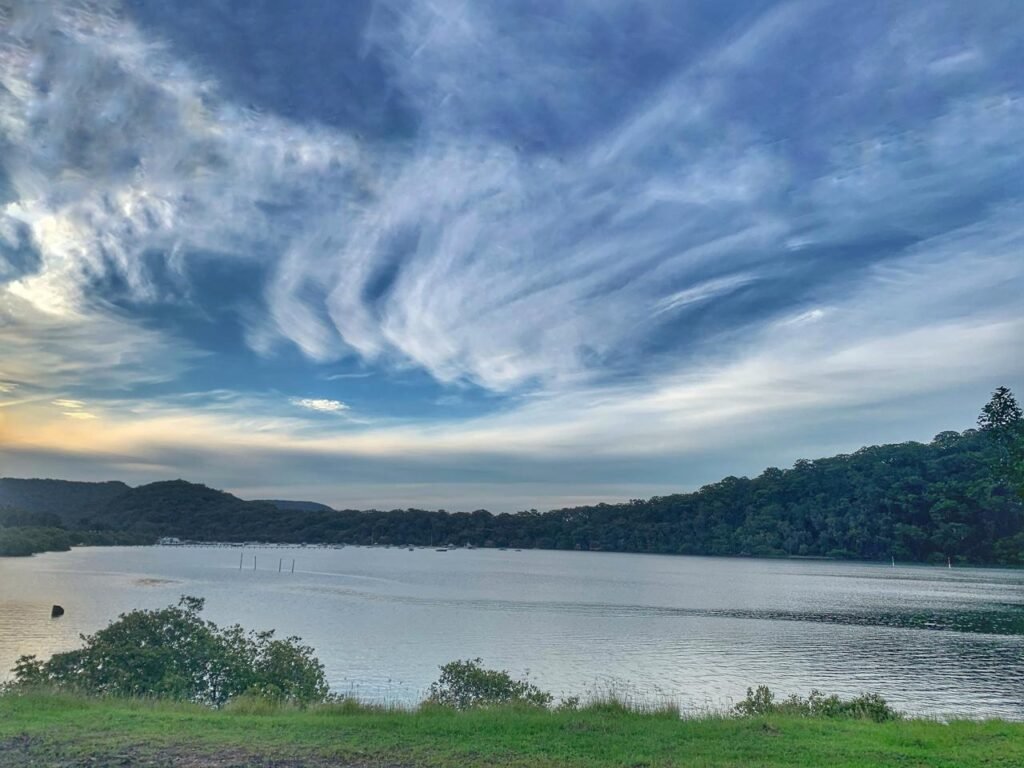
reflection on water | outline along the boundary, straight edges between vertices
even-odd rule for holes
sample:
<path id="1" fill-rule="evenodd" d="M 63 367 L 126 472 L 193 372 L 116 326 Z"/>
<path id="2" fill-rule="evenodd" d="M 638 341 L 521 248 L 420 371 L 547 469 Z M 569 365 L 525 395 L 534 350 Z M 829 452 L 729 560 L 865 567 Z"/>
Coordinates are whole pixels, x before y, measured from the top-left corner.
<path id="1" fill-rule="evenodd" d="M 527 551 L 460 550 L 446 553 L 349 547 L 342 550 L 202 548 L 98 548 L 19 559 L 0 559 L 0 668 L 9 670 L 20 653 L 48 654 L 77 646 L 79 633 L 95 631 L 125 610 L 166 605 L 184 593 L 207 597 L 207 614 L 215 621 L 300 635 L 316 648 L 335 690 L 378 700 L 418 701 L 444 661 L 477 656 L 564 695 L 613 690 L 638 699 L 672 699 L 686 706 L 726 707 L 751 685 L 766 683 L 781 693 L 806 693 L 812 688 L 849 695 L 878 691 L 904 710 L 920 714 L 990 716 L 1024 719 L 1024 572 L 992 569 L 948 569 L 829 563 Z M 51 603 L 64 604 L 68 614 L 54 621 L 48 616 Z"/>

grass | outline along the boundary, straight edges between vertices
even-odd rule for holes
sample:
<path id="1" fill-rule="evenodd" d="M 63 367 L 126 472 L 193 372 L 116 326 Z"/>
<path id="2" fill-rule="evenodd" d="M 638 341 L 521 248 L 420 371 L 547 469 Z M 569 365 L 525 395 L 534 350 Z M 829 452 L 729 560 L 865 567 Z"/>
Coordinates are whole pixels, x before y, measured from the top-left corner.
<path id="1" fill-rule="evenodd" d="M 372 707 L 346 702 L 303 710 L 242 701 L 221 711 L 168 702 L 114 699 L 89 699 L 61 694 L 43 693 L 0 697 L 0 764 L 6 767 L 91 765 L 100 768 L 117 765 L 204 766 L 525 766 L 740 766 L 744 768 L 786 766 L 918 766 L 958 768 L 1024 765 L 1024 724 L 1002 722 L 903 720 L 885 723 L 778 716 L 739 718 L 710 716 L 683 720 L 672 710 L 640 712 L 606 703 L 573 711 L 504 708 L 459 712 L 426 706 L 414 711 Z"/>

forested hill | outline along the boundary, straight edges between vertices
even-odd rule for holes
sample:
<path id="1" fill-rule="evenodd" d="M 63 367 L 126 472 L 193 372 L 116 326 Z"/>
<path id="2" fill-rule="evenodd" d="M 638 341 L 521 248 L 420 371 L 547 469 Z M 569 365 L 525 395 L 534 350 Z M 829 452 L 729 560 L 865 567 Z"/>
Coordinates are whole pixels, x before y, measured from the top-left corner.
<path id="1" fill-rule="evenodd" d="M 481 546 L 743 556 L 794 556 L 930 562 L 959 562 L 1024 565 L 1024 507 L 1016 486 L 1024 469 L 1022 419 L 1012 396 L 1005 392 L 1011 407 L 1008 427 L 940 433 L 929 445 L 913 442 L 864 448 L 852 454 L 798 462 L 790 469 L 769 468 L 755 478 L 729 477 L 694 492 L 614 504 L 494 515 L 486 511 L 451 513 L 412 509 L 387 511 L 338 511 L 313 505 L 244 501 L 227 493 L 179 480 L 122 489 L 104 504 L 58 510 L 60 519 L 45 523 L 98 532 L 108 531 L 149 541 L 161 535 L 200 540 L 416 545 L 465 544 Z"/>
<path id="2" fill-rule="evenodd" d="M 918 561 L 1024 564 L 1024 508 L 1018 495 L 1001 478 L 999 444 L 985 433 L 970 429 L 967 433 L 943 432 L 931 444 L 909 443 L 865 448 L 853 454 L 797 463 L 791 470 L 769 469 L 754 479 L 730 477 L 693 493 L 551 511 L 493 515 L 486 511 L 451 513 L 426 511 L 265 513 L 251 508 L 245 520 L 237 521 L 246 538 L 286 541 L 433 545 L 445 543 L 497 546 L 717 555 L 801 556 Z M 197 532 L 224 531 L 223 521 L 194 520 Z"/>

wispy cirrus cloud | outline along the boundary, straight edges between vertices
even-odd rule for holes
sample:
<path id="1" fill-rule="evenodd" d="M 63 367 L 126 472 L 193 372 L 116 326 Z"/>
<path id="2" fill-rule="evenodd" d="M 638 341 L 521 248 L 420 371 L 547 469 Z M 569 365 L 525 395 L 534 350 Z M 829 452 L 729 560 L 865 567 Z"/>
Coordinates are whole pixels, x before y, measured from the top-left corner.
<path id="1" fill-rule="evenodd" d="M 53 405 L 65 409 L 77 410 L 85 407 L 85 403 L 83 401 L 70 399 L 65 399 L 61 398 L 53 401 Z"/>
<path id="2" fill-rule="evenodd" d="M 327 381 L 335 381 L 351 379 L 358 379 L 367 378 L 373 375 L 371 372 L 348 372 L 350 373 L 329 374 L 322 377 Z"/>
<path id="3" fill-rule="evenodd" d="M 750 283 L 757 279 L 755 274 L 746 273 L 712 279 L 691 287 L 684 289 L 661 299 L 655 304 L 655 313 L 661 313 L 685 307 L 689 305 L 699 303 L 730 292 Z"/>
<path id="4" fill-rule="evenodd" d="M 97 415 L 86 409 L 86 403 L 80 400 L 69 399 L 65 398 L 59 398 L 52 401 L 52 404 L 61 410 L 62 415 L 67 418 L 83 421 L 89 421 L 97 419 Z"/>
<path id="5" fill-rule="evenodd" d="M 97 416 L 90 412 L 82 410 L 75 410 L 71 411 L 65 411 L 62 415 L 68 418 L 85 421 L 93 420 L 97 418 Z"/>

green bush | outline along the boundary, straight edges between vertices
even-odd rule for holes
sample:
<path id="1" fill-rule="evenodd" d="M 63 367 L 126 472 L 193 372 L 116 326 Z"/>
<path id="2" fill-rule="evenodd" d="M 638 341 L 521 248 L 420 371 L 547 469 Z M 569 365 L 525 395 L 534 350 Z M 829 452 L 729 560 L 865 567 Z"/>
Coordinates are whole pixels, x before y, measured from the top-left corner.
<path id="1" fill-rule="evenodd" d="M 776 701 L 774 694 L 767 686 L 762 685 L 755 689 L 748 688 L 746 698 L 735 705 L 734 710 L 737 714 L 744 716 L 759 716 L 773 714 L 783 714 L 810 717 L 869 719 L 879 723 L 900 718 L 900 714 L 889 705 L 884 698 L 876 694 L 863 694 L 852 699 L 844 700 L 835 695 L 826 696 L 815 689 L 805 698 L 793 695 L 781 701 Z"/>
<path id="2" fill-rule="evenodd" d="M 512 678 L 507 671 L 488 670 L 482 667 L 482 659 L 453 661 L 440 667 L 442 676 L 430 687 L 428 703 L 462 710 L 476 707 L 508 704 L 547 707 L 554 700 L 551 694 L 541 690 L 531 683 Z"/>
<path id="3" fill-rule="evenodd" d="M 84 640 L 84 648 L 55 655 L 44 663 L 31 656 L 20 657 L 14 671 L 14 687 L 50 687 L 71 689 L 93 695 L 150 696 L 171 698 L 218 706 L 242 694 L 287 702 L 306 703 L 324 701 L 328 695 L 323 666 L 313 655 L 310 647 L 301 645 L 298 638 L 275 639 L 273 632 L 246 632 L 238 625 L 222 628 L 199 617 L 205 601 L 192 597 L 182 597 L 178 605 L 158 610 L 139 610 L 121 615 L 118 620 Z"/>
<path id="4" fill-rule="evenodd" d="M 745 716 L 752 716 L 770 714 L 777 710 L 774 695 L 767 686 L 762 685 L 754 689 L 748 688 L 746 698 L 735 705 L 734 710 L 737 714 Z"/>

